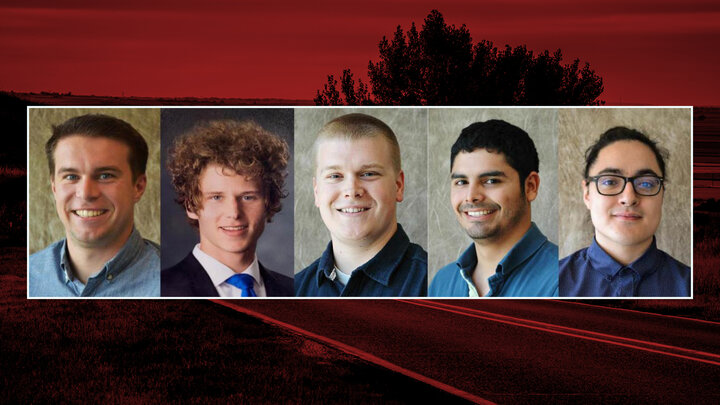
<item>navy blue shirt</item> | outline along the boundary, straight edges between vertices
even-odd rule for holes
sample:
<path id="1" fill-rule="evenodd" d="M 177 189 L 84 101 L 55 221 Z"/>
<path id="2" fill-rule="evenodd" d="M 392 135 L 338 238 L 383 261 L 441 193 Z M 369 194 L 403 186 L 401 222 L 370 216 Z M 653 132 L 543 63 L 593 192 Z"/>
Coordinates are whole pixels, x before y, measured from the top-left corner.
<path id="1" fill-rule="evenodd" d="M 508 252 L 498 265 L 494 274 L 488 278 L 490 289 L 486 297 L 547 297 L 558 296 L 558 248 L 543 235 L 536 225 L 532 223 L 530 228 L 525 234 Z M 429 291 L 429 296 L 438 297 L 478 297 L 478 292 L 472 281 L 472 275 L 477 264 L 477 254 L 473 243 L 461 255 L 456 262 L 448 264 L 438 271 L 432 282 Z"/>
<path id="2" fill-rule="evenodd" d="M 396 232 L 384 247 L 370 260 L 353 271 L 348 282 L 345 286 L 337 279 L 334 268 L 332 242 L 330 242 L 321 257 L 295 276 L 295 296 L 316 296 L 327 297 L 350 296 L 379 297 L 419 297 L 427 295 L 427 253 L 418 245 L 411 242 L 399 223 Z"/>
<path id="3" fill-rule="evenodd" d="M 595 239 L 589 247 L 578 251 L 560 261 L 560 296 L 617 297 L 685 297 L 690 296 L 690 268 L 676 260 L 666 253 L 657 248 L 654 236 L 652 244 L 642 256 L 633 262 L 625 266 L 617 262 L 600 247 Z"/>

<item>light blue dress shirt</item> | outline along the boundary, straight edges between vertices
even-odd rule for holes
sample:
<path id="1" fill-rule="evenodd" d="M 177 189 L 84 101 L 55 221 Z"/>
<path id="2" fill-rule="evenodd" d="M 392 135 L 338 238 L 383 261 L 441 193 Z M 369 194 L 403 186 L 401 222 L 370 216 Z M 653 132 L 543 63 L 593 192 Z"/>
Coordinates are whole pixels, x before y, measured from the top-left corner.
<path id="1" fill-rule="evenodd" d="M 73 274 L 70 267 L 65 238 L 30 256 L 28 261 L 29 275 L 29 297 L 160 297 L 160 247 L 153 242 L 143 239 L 137 230 L 133 229 L 129 239 L 116 255 L 111 259 L 96 273 L 89 278 L 86 284 L 82 284 Z"/>
<path id="2" fill-rule="evenodd" d="M 553 297 L 558 296 L 558 247 L 547 239 L 533 222 L 530 228 L 520 240 L 516 243 L 499 263 L 494 274 L 488 278 L 490 289 L 486 297 Z M 474 244 L 472 244 L 461 255 L 456 262 L 447 265 L 438 271 L 430 286 L 428 295 L 432 297 L 464 297 L 477 296 L 477 292 L 472 282 L 472 274 L 477 264 L 477 257 Z"/>

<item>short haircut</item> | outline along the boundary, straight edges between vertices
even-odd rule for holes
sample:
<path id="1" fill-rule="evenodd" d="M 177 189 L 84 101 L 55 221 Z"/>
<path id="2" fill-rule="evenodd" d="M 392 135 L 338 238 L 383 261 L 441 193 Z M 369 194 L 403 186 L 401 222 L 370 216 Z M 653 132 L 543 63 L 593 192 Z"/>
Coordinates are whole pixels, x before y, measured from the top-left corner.
<path id="1" fill-rule="evenodd" d="M 273 215 L 281 210 L 281 199 L 288 196 L 284 189 L 289 153 L 287 143 L 279 137 L 267 131 L 253 121 L 217 120 L 199 124 L 176 140 L 169 153 L 167 167 L 177 194 L 175 201 L 185 209 L 195 213 L 202 208 L 201 192 L 199 183 L 201 173 L 206 166 L 213 163 L 231 170 L 240 175 L 260 181 L 266 204 L 267 222 L 271 221 Z M 198 227 L 198 220 L 187 218 L 191 225 Z"/>
<path id="2" fill-rule="evenodd" d="M 605 147 L 617 141 L 637 141 L 642 143 L 649 147 L 654 154 L 661 171 L 660 175 L 665 177 L 665 160 L 670 158 L 668 151 L 663 148 L 658 146 L 656 141 L 652 140 L 644 134 L 634 129 L 619 126 L 610 129 L 603 133 L 597 141 L 586 150 L 585 155 L 585 161 L 584 178 L 588 178 L 590 168 L 596 161 L 600 151 Z"/>
<path id="3" fill-rule="evenodd" d="M 88 114 L 71 118 L 61 124 L 52 127 L 52 135 L 45 145 L 45 151 L 48 162 L 50 175 L 53 176 L 55 168 L 54 152 L 60 140 L 72 136 L 83 136 L 95 138 L 106 138 L 118 141 L 128 146 L 129 150 L 128 159 L 134 182 L 141 174 L 145 174 L 149 151 L 146 141 L 136 129 L 128 123 L 118 118 L 102 114 Z"/>
<path id="4" fill-rule="evenodd" d="M 476 122 L 463 129 L 460 135 L 451 148 L 451 170 L 458 153 L 463 152 L 470 153 L 478 149 L 485 149 L 489 152 L 503 154 L 508 164 L 519 174 L 521 190 L 524 194 L 524 182 L 532 171 L 539 172 L 539 161 L 537 152 L 533 141 L 525 131 L 518 127 L 501 120 L 490 120 L 483 122 Z"/>
<path id="5" fill-rule="evenodd" d="M 318 134 L 313 147 L 315 160 L 317 163 L 317 153 L 319 143 L 325 140 L 335 139 L 356 140 L 378 136 L 387 140 L 390 147 L 390 154 L 393 167 L 398 174 L 401 170 L 401 157 L 399 144 L 395 135 L 391 128 L 381 120 L 370 115 L 359 113 L 351 113 L 336 118 L 325 124 Z"/>

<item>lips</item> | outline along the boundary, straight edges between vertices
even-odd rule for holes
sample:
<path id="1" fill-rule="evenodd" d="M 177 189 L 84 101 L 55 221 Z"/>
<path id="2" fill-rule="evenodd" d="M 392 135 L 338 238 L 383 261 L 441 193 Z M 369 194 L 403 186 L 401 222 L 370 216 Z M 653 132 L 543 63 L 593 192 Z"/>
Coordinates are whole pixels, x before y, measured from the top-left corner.
<path id="1" fill-rule="evenodd" d="M 369 207 L 346 207 L 342 208 L 335 209 L 339 212 L 347 214 L 355 214 L 359 213 L 364 212 L 370 209 Z"/>
<path id="2" fill-rule="evenodd" d="M 244 230 L 248 228 L 248 225 L 240 225 L 236 226 L 221 226 L 220 228 L 227 231 L 239 231 Z"/>
<path id="3" fill-rule="evenodd" d="M 478 211 L 465 211 L 465 214 L 471 217 L 479 217 L 491 214 L 495 210 L 480 210 Z"/>
<path id="4" fill-rule="evenodd" d="M 613 213 L 610 215 L 619 219 L 626 220 L 638 220 L 642 218 L 641 214 L 635 212 L 623 211 L 624 212 L 619 212 Z"/>
<path id="5" fill-rule="evenodd" d="M 97 217 L 107 212 L 109 210 L 103 209 L 80 209 L 76 210 L 71 210 L 71 212 L 78 216 L 82 218 L 90 218 Z"/>

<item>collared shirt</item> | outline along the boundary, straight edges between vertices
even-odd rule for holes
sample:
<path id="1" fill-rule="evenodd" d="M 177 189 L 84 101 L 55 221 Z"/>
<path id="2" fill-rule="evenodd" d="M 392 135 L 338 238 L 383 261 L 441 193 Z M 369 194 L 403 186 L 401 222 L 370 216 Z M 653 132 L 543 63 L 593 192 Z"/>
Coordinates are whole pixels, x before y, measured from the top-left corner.
<path id="1" fill-rule="evenodd" d="M 641 257 L 626 266 L 617 262 L 600 247 L 594 237 L 592 244 L 587 248 L 582 249 L 560 260 L 560 292 L 562 296 L 615 297 L 690 297 L 690 268 L 676 260 L 666 253 L 657 248 L 654 236 L 651 245 Z"/>
<path id="2" fill-rule="evenodd" d="M 160 249 L 158 245 L 142 238 L 137 230 L 133 229 L 131 235 L 116 255 L 103 265 L 101 269 L 90 277 L 86 284 L 82 284 L 74 275 L 70 265 L 66 240 L 61 240 L 30 256 L 28 261 L 29 277 L 29 297 L 156 297 L 160 295 Z"/>
<path id="3" fill-rule="evenodd" d="M 200 248 L 200 244 L 197 244 L 193 250 L 193 254 L 211 279 L 220 297 L 242 297 L 242 290 L 226 282 L 226 280 L 236 274 L 233 270 L 213 257 L 204 252 Z M 259 262 L 255 256 L 250 266 L 240 273 L 250 275 L 253 279 L 253 289 L 258 297 L 265 297 L 267 296 L 263 280 L 260 274 Z"/>
<path id="4" fill-rule="evenodd" d="M 545 237 L 533 222 L 530 228 L 520 240 L 516 243 L 499 263 L 494 274 L 488 278 L 490 289 L 485 297 L 543 297 L 558 296 L 558 248 Z M 456 262 L 447 265 L 438 271 L 432 282 L 429 291 L 429 296 L 440 297 L 479 297 L 478 292 L 472 281 L 472 275 L 478 262 L 474 242 L 461 255 Z"/>
<path id="5" fill-rule="evenodd" d="M 394 297 L 405 296 L 414 297 L 427 296 L 427 253 L 418 245 L 411 242 L 399 223 L 396 232 L 384 247 L 370 260 L 353 271 L 346 285 L 339 282 L 335 268 L 333 256 L 332 242 L 330 242 L 321 257 L 295 276 L 295 288 L 296 296 L 323 296 L 327 297 L 348 296 L 383 297 Z"/>

